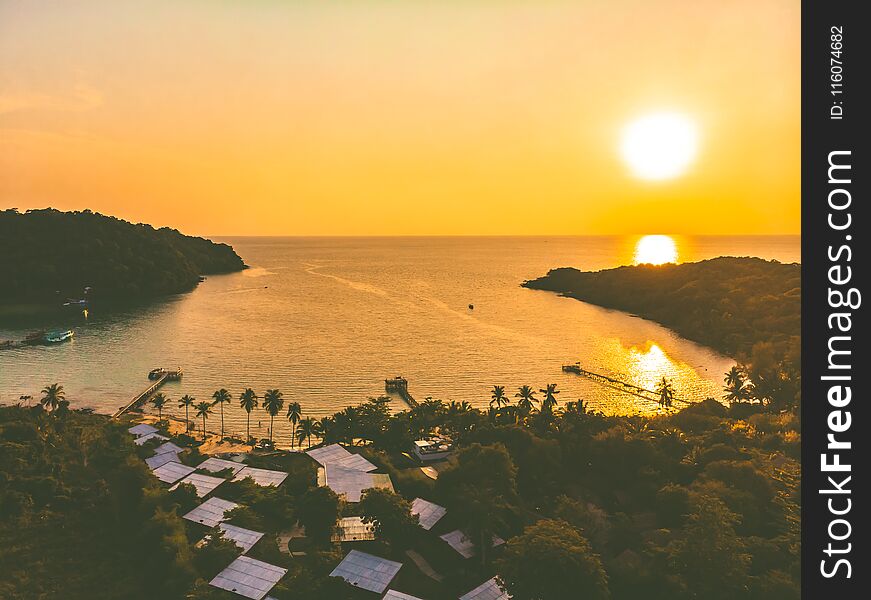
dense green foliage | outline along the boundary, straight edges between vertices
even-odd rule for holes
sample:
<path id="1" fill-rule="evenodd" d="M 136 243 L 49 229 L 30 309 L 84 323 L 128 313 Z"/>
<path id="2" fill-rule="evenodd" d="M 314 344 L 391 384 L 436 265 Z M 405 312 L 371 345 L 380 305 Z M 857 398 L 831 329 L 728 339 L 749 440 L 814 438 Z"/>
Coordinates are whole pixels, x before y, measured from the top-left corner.
<path id="1" fill-rule="evenodd" d="M 288 569 L 288 573 L 269 594 L 279 600 L 318 597 L 352 600 L 367 595 L 328 575 L 349 549 L 355 548 L 404 563 L 393 588 L 433 600 L 456 597 L 497 574 L 518 598 L 593 598 L 675 600 L 744 598 L 762 600 L 798 598 L 800 533 L 799 453 L 800 425 L 792 413 L 771 414 L 764 406 L 740 402 L 730 408 L 711 400 L 657 417 L 608 416 L 586 412 L 583 403 L 570 401 L 544 409 L 544 398 L 529 398 L 507 392 L 499 407 L 482 412 L 466 404 L 428 399 L 415 408 L 392 414 L 378 398 L 315 422 L 326 443 L 345 436 L 354 440 L 352 447 L 390 476 L 397 491 L 367 490 L 359 504 L 345 503 L 327 487 L 317 487 L 314 461 L 300 453 L 269 452 L 248 454 L 247 464 L 290 473 L 279 488 L 261 487 L 248 480 L 224 482 L 218 496 L 242 505 L 229 514 L 229 523 L 267 533 L 247 555 Z M 54 597 L 61 588 L 67 598 L 85 597 L 94 588 L 107 598 L 232 598 L 207 583 L 237 552 L 212 529 L 210 542 L 197 546 L 208 529 L 178 518 L 200 502 L 189 485 L 167 493 L 141 462 L 158 442 L 135 448 L 123 428 L 102 417 L 71 411 L 63 399 L 33 408 L 0 408 L 0 570 L 9 574 L 0 584 L 0 597 Z M 406 455 L 409 439 L 435 431 L 452 436 L 458 448 L 433 482 Z M 376 525 L 378 540 L 340 546 L 329 541 L 338 516 L 358 515 Z M 415 526 L 409 502 L 419 496 L 448 508 L 447 515 L 429 532 Z M 476 548 L 476 558 L 464 560 L 437 536 L 456 529 L 466 532 Z M 292 557 L 276 540 L 299 523 L 308 536 L 290 542 L 306 554 Z M 441 582 L 425 576 L 404 552 L 412 548 L 445 577 Z M 196 466 L 205 458 L 193 447 L 181 459 Z M 503 547 L 487 543 L 494 534 L 508 541 Z M 175 436 L 175 443 L 198 444 L 192 437 Z M 47 386 L 43 396 L 62 392 L 61 386 Z"/>
<path id="2" fill-rule="evenodd" d="M 237 271 L 245 267 L 241 259 L 227 244 L 218 244 L 204 238 L 185 236 L 176 230 L 167 228 L 155 229 L 147 224 L 135 224 L 89 211 L 71 212 L 43 209 L 20 213 L 14 210 L 0 211 L 0 303 L 62 301 L 68 296 L 80 298 L 85 287 L 92 287 L 91 297 L 101 300 L 137 299 L 187 291 L 197 285 L 199 275 Z"/>
<path id="3" fill-rule="evenodd" d="M 749 360 L 756 344 L 769 344 L 777 348 L 777 353 L 797 363 L 800 337 L 801 270 L 799 264 L 787 264 L 755 258 L 722 257 L 694 263 L 628 266 L 594 272 L 587 272 L 572 268 L 553 269 L 546 276 L 524 283 L 529 288 L 553 291 L 594 304 L 625 311 L 659 322 L 684 336 L 741 359 Z"/>
<path id="4" fill-rule="evenodd" d="M 110 424 L 107 418 L 60 408 L 50 413 L 38 406 L 33 408 L 0 407 L 0 573 L 0 598 L 93 598 L 96 590 L 104 598 L 129 598 L 178 597 L 197 577 L 192 554 L 172 497 L 165 492 L 136 454 L 136 449 L 124 428 Z"/>

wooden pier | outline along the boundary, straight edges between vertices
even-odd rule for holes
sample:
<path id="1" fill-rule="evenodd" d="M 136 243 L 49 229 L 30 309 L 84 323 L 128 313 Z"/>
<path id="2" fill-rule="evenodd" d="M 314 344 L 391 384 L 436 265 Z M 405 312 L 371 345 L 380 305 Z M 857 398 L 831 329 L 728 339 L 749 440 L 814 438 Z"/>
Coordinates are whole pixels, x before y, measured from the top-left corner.
<path id="1" fill-rule="evenodd" d="M 601 385 L 659 404 L 660 400 L 660 396 L 657 392 L 602 374 L 586 370 L 580 367 L 579 363 L 562 365 L 563 372 L 573 373 L 589 379 Z M 691 402 L 673 397 L 672 402 L 681 402 L 689 405 Z"/>
<path id="2" fill-rule="evenodd" d="M 385 389 L 388 393 L 393 392 L 399 395 L 410 408 L 416 408 L 419 404 L 408 391 L 408 381 L 400 375 L 394 378 L 385 380 Z"/>
<path id="3" fill-rule="evenodd" d="M 142 404 L 158 390 L 162 385 L 168 381 L 175 381 L 181 379 L 183 372 L 181 368 L 171 369 L 165 369 L 161 368 L 152 370 L 148 375 L 151 382 L 145 390 L 132 398 L 132 400 L 122 407 L 111 416 L 114 420 L 130 410 Z"/>

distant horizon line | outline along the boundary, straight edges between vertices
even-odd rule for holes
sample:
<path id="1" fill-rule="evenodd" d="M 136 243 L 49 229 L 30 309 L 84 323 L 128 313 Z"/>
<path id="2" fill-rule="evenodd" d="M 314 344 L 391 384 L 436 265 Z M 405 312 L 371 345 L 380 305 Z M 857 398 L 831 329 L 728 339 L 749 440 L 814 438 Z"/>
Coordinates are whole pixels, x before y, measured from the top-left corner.
<path id="1" fill-rule="evenodd" d="M 662 232 L 646 233 L 615 233 L 593 234 L 191 234 L 182 232 L 186 235 L 213 238 L 342 238 L 352 239 L 357 238 L 380 238 L 384 239 L 397 238 L 574 238 L 597 237 L 629 237 L 653 235 L 662 235 L 676 237 L 746 238 L 801 237 L 801 233 L 765 233 L 743 234 L 719 234 L 705 233 L 695 234 Z"/>

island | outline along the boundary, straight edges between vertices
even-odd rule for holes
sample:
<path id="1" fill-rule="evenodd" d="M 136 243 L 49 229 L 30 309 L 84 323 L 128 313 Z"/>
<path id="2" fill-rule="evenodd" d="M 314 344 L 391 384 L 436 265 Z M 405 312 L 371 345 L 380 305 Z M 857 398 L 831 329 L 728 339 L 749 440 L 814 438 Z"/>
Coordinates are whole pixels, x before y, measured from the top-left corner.
<path id="1" fill-rule="evenodd" d="M 178 230 L 133 223 L 87 210 L 66 212 L 49 208 L 22 212 L 12 208 L 0 212 L 0 305 L 59 305 L 64 302 L 99 301 L 109 302 L 146 299 L 188 291 L 194 288 L 204 275 L 235 272 L 245 268 L 244 262 L 229 245 L 182 234 Z"/>

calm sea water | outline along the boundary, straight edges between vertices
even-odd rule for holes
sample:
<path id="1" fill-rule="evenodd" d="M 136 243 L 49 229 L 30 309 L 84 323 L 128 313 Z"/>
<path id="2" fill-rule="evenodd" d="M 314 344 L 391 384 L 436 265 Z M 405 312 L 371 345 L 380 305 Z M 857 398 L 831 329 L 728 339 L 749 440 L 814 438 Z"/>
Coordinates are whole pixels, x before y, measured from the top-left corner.
<path id="1" fill-rule="evenodd" d="M 14 403 L 22 393 L 35 396 L 46 383 L 62 382 L 73 405 L 110 413 L 147 385 L 146 373 L 156 366 L 182 366 L 184 381 L 163 387 L 172 400 L 168 414 L 179 414 L 174 401 L 185 393 L 207 400 L 215 389 L 225 387 L 236 395 L 247 385 L 261 393 L 269 388 L 280 388 L 286 400 L 300 401 L 307 416 L 321 416 L 384 392 L 384 378 L 401 374 L 408 378 L 411 393 L 420 400 L 428 396 L 486 407 L 493 384 L 505 385 L 511 394 L 523 383 L 539 388 L 552 381 L 559 385 L 561 402 L 580 399 L 605 412 L 640 413 L 656 410 L 657 405 L 560 371 L 563 363 L 579 361 L 587 369 L 615 376 L 649 389 L 663 374 L 673 381 L 679 398 L 698 399 L 721 394 L 722 375 L 734 362 L 728 357 L 684 339 L 654 323 L 545 292 L 520 288 L 520 283 L 562 265 L 597 270 L 632 263 L 636 237 L 567 237 L 555 238 L 225 238 L 252 268 L 237 274 L 210 277 L 195 290 L 143 308 L 64 323 L 76 328 L 74 341 L 53 347 L 33 347 L 0 351 L 0 402 Z M 800 261 L 798 237 L 675 237 L 681 262 L 725 255 L 750 255 L 790 262 Z M 244 432 L 245 416 L 236 399 L 225 415 L 228 430 Z M 260 410 L 252 418 L 252 427 L 265 436 L 269 418 Z M 0 329 L 0 339 L 21 339 L 27 329 Z M 288 435 L 290 425 L 276 421 L 276 437 Z"/>

